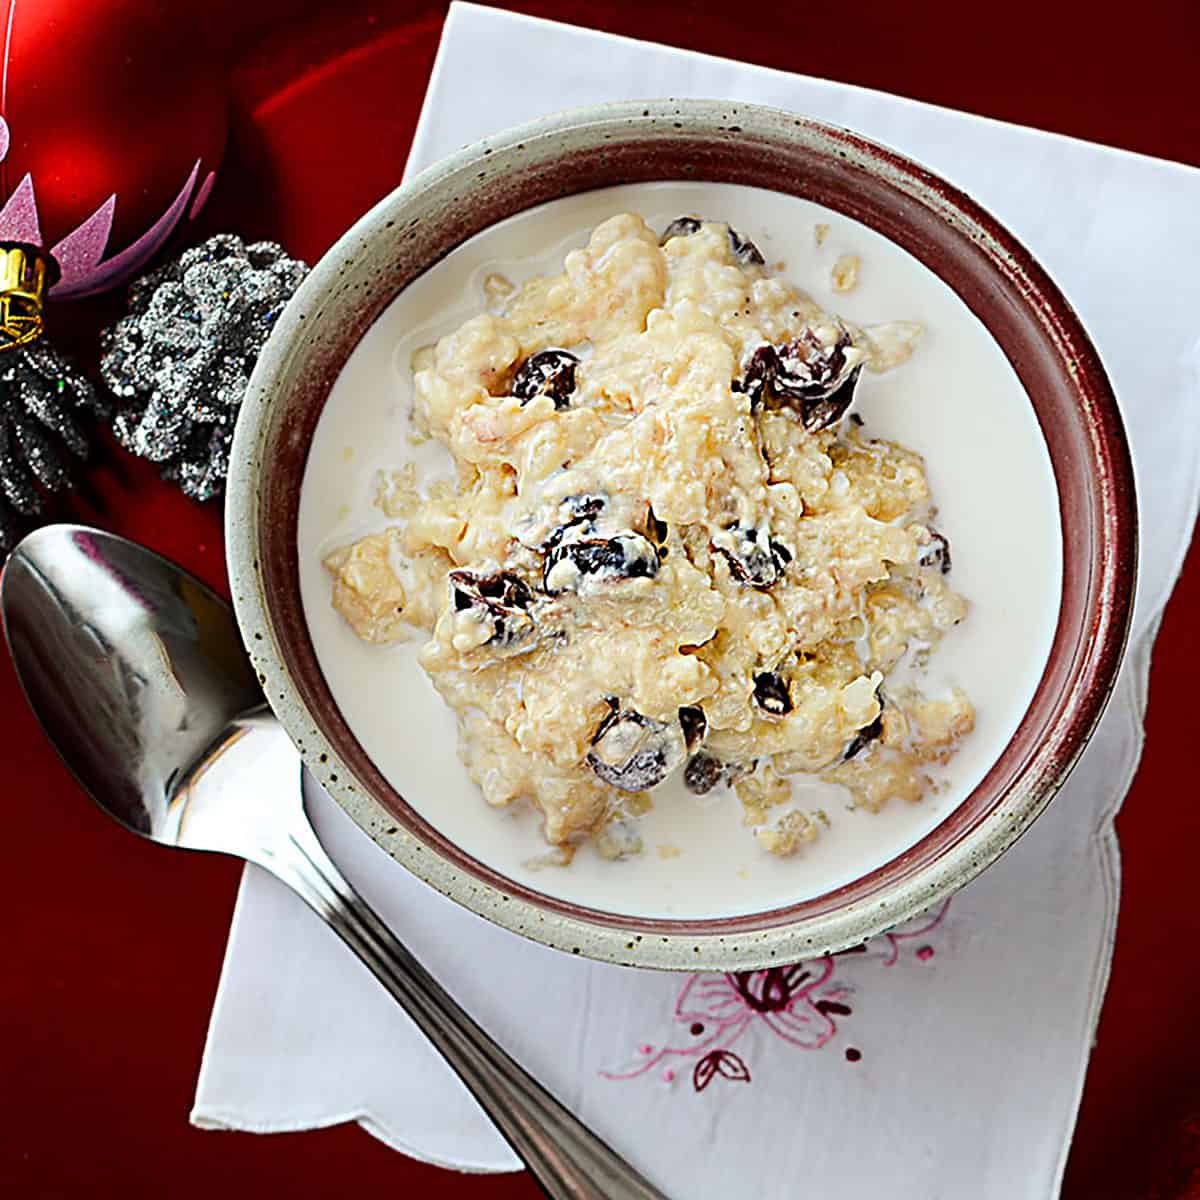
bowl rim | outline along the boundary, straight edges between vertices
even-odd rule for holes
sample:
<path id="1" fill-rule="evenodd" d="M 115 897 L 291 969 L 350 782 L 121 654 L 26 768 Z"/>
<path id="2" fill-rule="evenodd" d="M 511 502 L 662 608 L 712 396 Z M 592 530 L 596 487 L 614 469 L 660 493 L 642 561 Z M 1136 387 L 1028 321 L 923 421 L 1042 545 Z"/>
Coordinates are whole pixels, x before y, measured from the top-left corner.
<path id="1" fill-rule="evenodd" d="M 272 707 L 316 778 L 360 827 L 393 858 L 437 891 L 505 929 L 563 951 L 624 965 L 676 970 L 752 970 L 845 949 L 917 915 L 969 882 L 1017 840 L 1057 793 L 1089 741 L 1112 692 L 1128 636 L 1136 581 L 1138 533 L 1132 467 L 1119 408 L 1098 354 L 1069 302 L 1028 250 L 1002 224 L 962 191 L 904 155 L 849 130 L 764 106 L 709 100 L 656 99 L 587 106 L 545 116 L 477 141 L 440 160 L 388 194 L 352 226 L 320 259 L 279 318 L 254 368 L 236 428 L 230 460 L 225 521 L 227 563 L 238 626 Z M 1081 651 L 1075 695 L 1056 708 L 1039 743 L 989 811 L 941 851 L 937 859 L 834 911 L 779 921 L 780 908 L 728 919 L 744 927 L 726 931 L 696 931 L 695 925 L 722 927 L 724 919 L 701 922 L 596 913 L 513 883 L 516 894 L 456 865 L 414 830 L 397 828 L 395 817 L 355 776 L 310 713 L 277 642 L 259 560 L 259 487 L 269 411 L 289 359 L 306 333 L 305 316 L 337 282 L 342 263 L 396 221 L 395 214 L 422 194 L 536 139 L 566 135 L 585 126 L 625 131 L 647 120 L 706 128 L 733 115 L 748 133 L 795 130 L 902 190 L 982 246 L 1017 276 L 1026 306 L 1035 307 L 1060 356 L 1069 356 L 1076 385 L 1088 394 L 1090 431 L 1104 469 L 1098 482 L 1102 511 L 1110 518 L 1093 568 L 1101 577 L 1092 635 Z M 872 878 L 904 859 L 905 851 L 854 882 Z M 498 871 L 483 867 L 484 873 L 508 882 Z"/>

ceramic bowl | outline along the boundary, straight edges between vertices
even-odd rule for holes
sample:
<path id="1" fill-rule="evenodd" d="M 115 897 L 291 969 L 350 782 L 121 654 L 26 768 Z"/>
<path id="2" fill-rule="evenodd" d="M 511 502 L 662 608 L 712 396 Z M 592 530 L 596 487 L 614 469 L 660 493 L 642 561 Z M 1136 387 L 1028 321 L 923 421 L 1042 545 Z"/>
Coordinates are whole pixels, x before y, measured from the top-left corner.
<path id="1" fill-rule="evenodd" d="M 922 167 L 855 134 L 774 110 L 704 101 L 658 101 L 604 106 L 556 115 L 468 146 L 399 188 L 358 222 L 315 267 L 281 317 L 254 372 L 235 436 L 227 500 L 228 563 L 238 620 L 268 698 L 314 775 L 354 820 L 396 860 L 450 898 L 511 930 L 565 951 L 619 963 L 675 969 L 754 969 L 846 948 L 910 918 L 969 881 L 1017 840 L 1059 789 L 1095 727 L 1117 674 L 1131 612 L 1136 558 L 1136 514 L 1130 462 L 1118 410 L 1096 352 L 1067 301 L 1025 248 L 972 200 Z M 691 178 L 752 185 L 802 196 L 860 221 L 902 246 L 952 287 L 998 341 L 1024 385 L 1047 442 L 1057 485 L 1063 532 L 1062 602 L 1049 660 L 1025 717 L 983 781 L 923 840 L 872 872 L 824 895 L 770 911 L 712 920 L 642 919 L 583 908 L 542 894 L 498 874 L 450 842 L 413 810 L 373 765 L 335 704 L 319 667 L 302 609 L 298 575 L 297 525 L 300 485 L 313 432 L 332 384 L 363 333 L 400 290 L 466 239 L 508 216 L 551 199 L 614 183 Z"/>

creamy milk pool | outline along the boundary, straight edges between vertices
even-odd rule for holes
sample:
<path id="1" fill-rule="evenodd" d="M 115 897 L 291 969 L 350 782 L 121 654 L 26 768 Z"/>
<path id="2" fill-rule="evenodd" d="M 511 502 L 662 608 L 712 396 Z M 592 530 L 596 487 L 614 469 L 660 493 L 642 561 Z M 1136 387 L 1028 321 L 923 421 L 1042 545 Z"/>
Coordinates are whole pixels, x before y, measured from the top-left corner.
<path id="1" fill-rule="evenodd" d="M 757 189 L 703 182 L 627 185 L 570 197 L 519 215 L 479 235 L 433 268 L 387 308 L 357 347 L 336 382 L 315 433 L 300 496 L 299 541 L 302 597 L 316 652 L 335 699 L 369 755 L 416 811 L 473 856 L 529 886 L 571 901 L 617 912 L 691 918 L 752 912 L 809 898 L 871 871 L 927 834 L 982 778 L 1023 716 L 1046 660 L 1057 616 L 1061 568 L 1060 520 L 1050 461 L 1032 410 L 1014 372 L 989 334 L 949 288 L 901 249 L 864 227 L 810 202 Z M 487 807 L 458 757 L 456 720 L 416 661 L 425 634 L 388 647 L 361 642 L 330 606 L 330 579 L 321 562 L 328 552 L 391 523 L 374 504 L 376 472 L 414 461 L 423 480 L 446 474 L 449 458 L 436 442 L 414 447 L 408 440 L 412 351 L 449 332 L 484 306 L 483 280 L 494 271 L 516 282 L 561 270 L 562 258 L 605 218 L 622 211 L 638 212 L 656 229 L 685 212 L 732 224 L 824 308 L 863 326 L 893 320 L 919 320 L 926 332 L 912 360 L 892 373 L 863 376 L 854 405 L 870 435 L 895 439 L 924 454 L 939 527 L 953 547 L 952 586 L 971 603 L 967 620 L 944 637 L 922 682 L 926 691 L 959 685 L 976 705 L 976 727 L 940 774 L 941 790 L 916 805 L 893 801 L 880 814 L 848 809 L 848 794 L 826 783 L 796 783 L 799 806 L 826 811 L 832 824 L 792 859 L 765 854 L 742 824 L 742 807 L 731 790 L 692 796 L 677 775 L 653 791 L 654 809 L 638 822 L 646 853 L 619 861 L 604 860 L 586 844 L 568 868 L 536 865 L 546 849 L 532 812 Z M 848 293 L 833 290 L 833 265 L 851 253 L 862 260 L 857 287 Z M 814 232 L 819 223 L 830 228 L 819 247 Z"/>

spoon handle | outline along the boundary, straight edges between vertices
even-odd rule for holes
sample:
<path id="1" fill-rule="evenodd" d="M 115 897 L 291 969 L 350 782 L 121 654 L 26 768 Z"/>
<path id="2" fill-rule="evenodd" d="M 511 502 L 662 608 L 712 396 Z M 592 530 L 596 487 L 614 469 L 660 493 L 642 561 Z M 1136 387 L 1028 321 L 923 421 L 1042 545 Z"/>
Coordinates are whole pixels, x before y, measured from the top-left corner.
<path id="1" fill-rule="evenodd" d="M 329 859 L 306 819 L 288 835 L 287 844 L 262 864 L 300 895 L 358 955 L 453 1068 L 552 1200 L 667 1200 L 664 1196 L 518 1065 L 461 1008 L 392 933 Z"/>

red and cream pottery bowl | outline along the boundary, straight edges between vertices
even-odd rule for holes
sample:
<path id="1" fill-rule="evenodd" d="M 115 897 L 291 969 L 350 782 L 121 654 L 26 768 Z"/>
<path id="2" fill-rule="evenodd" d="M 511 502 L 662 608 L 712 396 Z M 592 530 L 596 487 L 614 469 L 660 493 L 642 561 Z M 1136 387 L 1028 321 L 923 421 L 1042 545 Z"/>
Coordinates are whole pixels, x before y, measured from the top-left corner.
<path id="1" fill-rule="evenodd" d="M 1096 352 L 1066 300 L 1026 249 L 973 201 L 917 164 L 852 133 L 768 109 L 701 101 L 657 101 L 606 106 L 554 115 L 460 150 L 398 189 L 358 222 L 315 267 L 279 320 L 251 380 L 234 442 L 227 500 L 228 563 L 238 621 L 268 699 L 312 772 L 343 809 L 391 856 L 442 893 L 504 927 L 562 950 L 614 962 L 657 968 L 747 970 L 831 952 L 862 942 L 943 899 L 988 866 L 1024 832 L 1060 788 L 1095 727 L 1117 675 L 1132 607 L 1137 534 L 1131 467 L 1118 409 Z M 613 184 L 664 180 L 701 180 L 748 185 L 802 197 L 859 222 L 900 246 L 952 288 L 990 333 L 1019 377 L 1048 448 L 1062 529 L 1062 593 L 1048 660 L 1024 717 L 980 783 L 916 844 L 843 887 L 765 911 L 707 919 L 670 919 L 607 912 L 562 900 L 505 876 L 445 837 L 385 779 L 338 708 L 321 669 L 301 602 L 298 554 L 300 487 L 317 422 L 338 374 L 370 325 L 399 293 L 468 238 L 534 205 Z"/>

